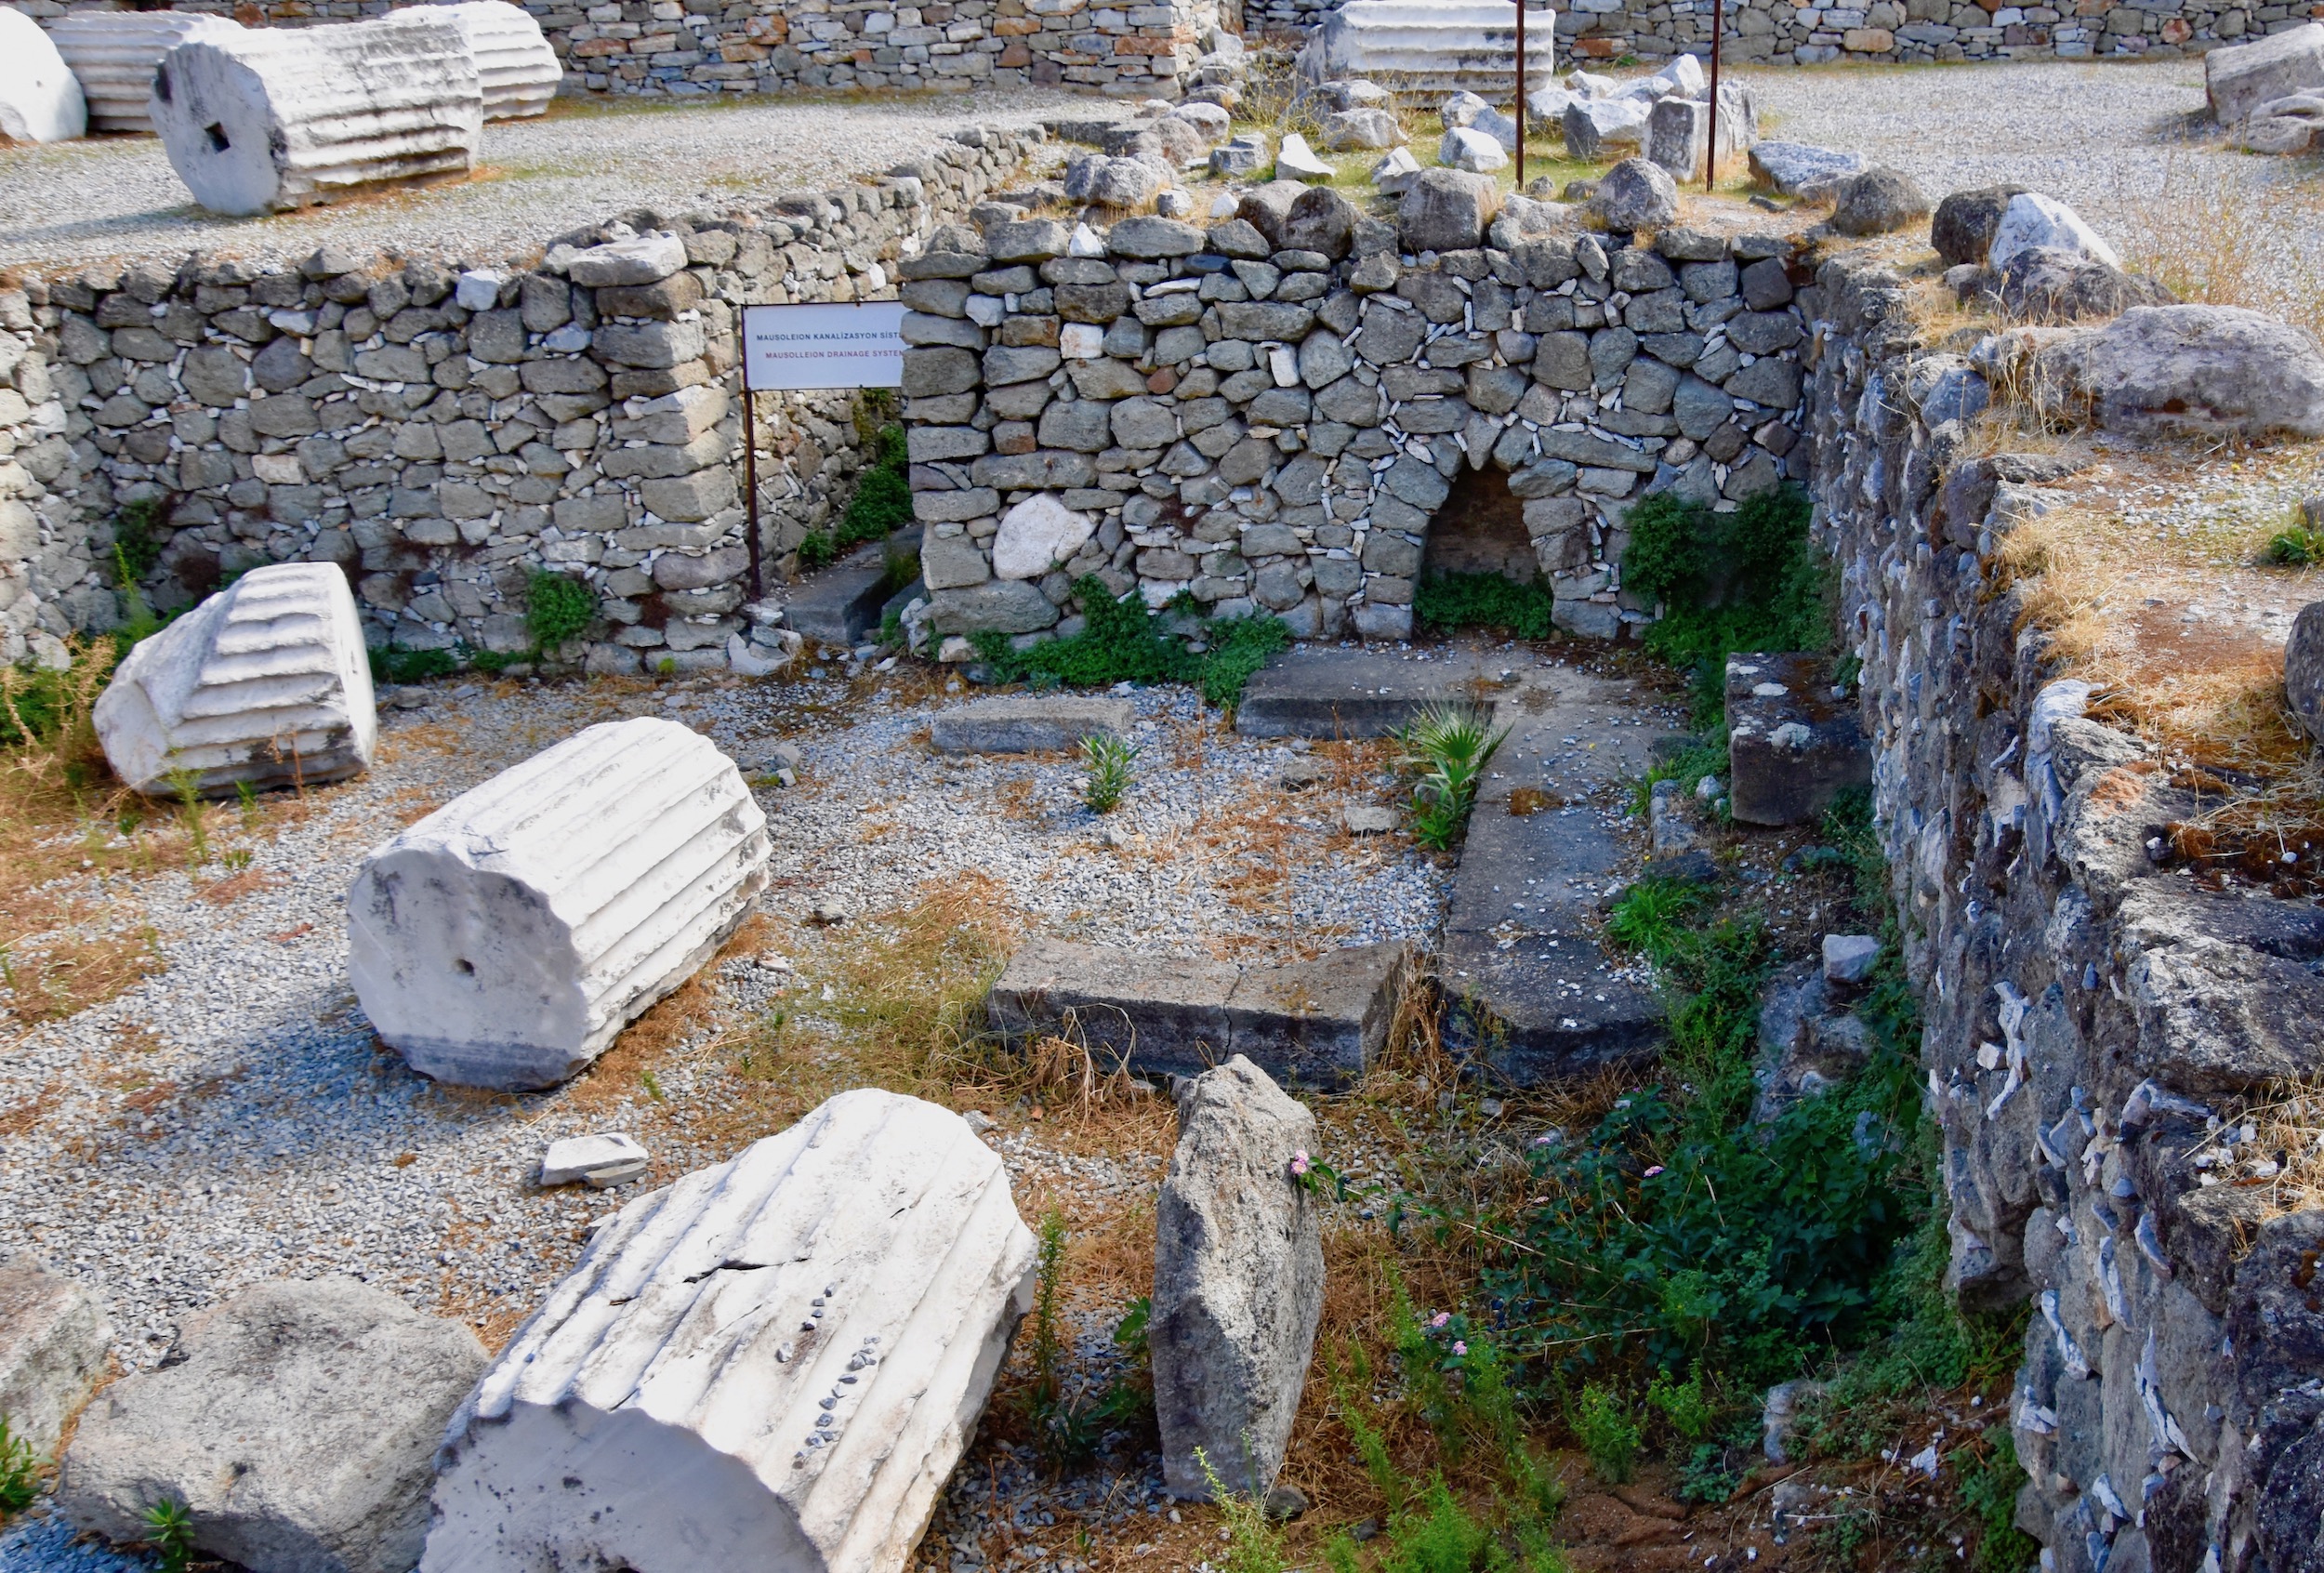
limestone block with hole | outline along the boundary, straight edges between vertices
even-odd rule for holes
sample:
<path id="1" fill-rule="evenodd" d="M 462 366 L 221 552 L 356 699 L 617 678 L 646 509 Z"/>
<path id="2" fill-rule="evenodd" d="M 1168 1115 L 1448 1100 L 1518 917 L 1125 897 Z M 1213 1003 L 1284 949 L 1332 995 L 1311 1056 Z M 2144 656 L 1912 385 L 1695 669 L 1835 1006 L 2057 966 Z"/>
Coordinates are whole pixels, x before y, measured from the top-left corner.
<path id="1" fill-rule="evenodd" d="M 574 1076 L 601 1055 L 626 1024 L 683 984 L 742 922 L 769 879 L 767 822 L 734 765 L 707 739 L 670 720 L 648 717 L 595 725 L 458 797 L 372 853 L 349 894 L 350 978 L 376 1029 L 418 1071 L 442 1082 L 506 1091 L 545 1088 Z"/>
<path id="2" fill-rule="evenodd" d="M 1515 11 L 1501 0 L 1348 0 L 1317 29 L 1297 58 L 1299 73 L 1311 82 L 1366 77 L 1393 77 L 1405 92 L 1433 94 L 1472 90 L 1497 103 L 1509 100 L 1515 47 Z M 1526 91 L 1552 86 L 1555 70 L 1555 11 L 1526 8 Z"/>
<path id="3" fill-rule="evenodd" d="M 486 121 L 538 116 L 546 112 L 562 79 L 562 66 L 537 22 L 526 10 L 505 0 L 464 0 L 440 8 L 456 21 L 467 38 L 477 70 Z"/>
<path id="4" fill-rule="evenodd" d="M 112 769 L 129 786 L 150 796 L 175 796 L 187 777 L 201 795 L 228 796 L 245 784 L 257 788 L 310 785 L 350 777 L 368 768 L 376 747 L 376 723 L 368 657 L 352 596 L 341 570 L 330 563 L 281 563 L 255 569 L 132 649 L 94 707 L 94 726 Z"/>
<path id="5" fill-rule="evenodd" d="M 14 1436 L 43 1459 L 52 1456 L 64 1427 L 105 1373 L 112 1334 L 99 1299 L 86 1288 L 20 1258 L 0 1262 L 0 1412 Z"/>
<path id="6" fill-rule="evenodd" d="M 51 20 L 48 34 L 81 86 L 86 101 L 90 128 L 96 131 L 152 134 L 154 130 L 149 103 L 156 66 L 169 50 L 195 36 L 241 33 L 244 30 L 230 18 L 187 12 L 75 10 Z"/>
<path id="7" fill-rule="evenodd" d="M 83 89 L 48 34 L 28 16 L 11 7 L 0 6 L 0 139 L 38 143 L 82 138 L 87 127 L 87 112 Z"/>
<path id="8" fill-rule="evenodd" d="M 484 113 L 482 82 L 467 32 L 448 7 L 420 6 L 359 22 L 295 29 L 261 29 L 189 40 L 165 54 L 154 75 L 151 113 L 174 168 L 203 207 L 225 215 L 252 215 L 294 208 L 356 187 L 469 172 L 478 145 Z"/>
<path id="9" fill-rule="evenodd" d="M 944 1484 L 973 1432 L 1017 1322 L 1031 1306 L 1037 1243 L 1016 1212 L 1003 1164 L 957 1114 L 907 1096 L 865 1088 L 836 1095 L 789 1129 L 624 1207 L 486 1374 L 446 1433 L 422 1573 L 548 1573 L 556 1568 L 627 1568 L 644 1573 L 749 1568 L 776 1573 L 893 1573 L 906 1566 Z"/>

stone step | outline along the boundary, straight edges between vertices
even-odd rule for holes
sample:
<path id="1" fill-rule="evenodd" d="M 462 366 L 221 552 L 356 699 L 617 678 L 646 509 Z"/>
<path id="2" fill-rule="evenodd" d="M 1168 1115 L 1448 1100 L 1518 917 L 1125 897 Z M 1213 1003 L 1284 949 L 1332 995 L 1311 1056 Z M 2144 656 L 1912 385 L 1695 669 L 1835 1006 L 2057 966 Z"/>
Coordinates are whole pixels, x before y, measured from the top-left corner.
<path id="1" fill-rule="evenodd" d="M 1735 820 L 1766 826 L 1802 824 L 1819 818 L 1844 789 L 1871 783 L 1871 756 L 1861 727 L 1855 699 L 1835 694 L 1831 657 L 1812 654 L 1736 653 L 1728 656 L 1725 673 L 1726 707 L 1730 733 L 1730 805 Z"/>
<path id="2" fill-rule="evenodd" d="M 1197 960 L 1044 938 L 1033 939 L 1016 953 L 988 996 L 987 1011 L 994 1028 L 1015 1041 L 1047 1035 L 1086 1044 L 1104 1072 L 1123 1064 L 1135 1073 L 1194 1076 L 1241 1053 L 1279 1081 L 1340 1088 L 1358 1080 L 1382 1049 L 1409 977 L 1409 951 L 1396 942 L 1341 948 L 1314 959 L 1280 965 Z"/>
<path id="3" fill-rule="evenodd" d="M 783 602 L 786 624 L 810 641 L 838 647 L 853 646 L 877 630 L 889 596 L 885 567 L 876 562 L 869 566 L 840 566 L 828 569 L 793 586 Z"/>
<path id="4" fill-rule="evenodd" d="M 1133 711 L 1128 700 L 1062 694 L 1010 694 L 951 707 L 938 712 L 931 724 L 931 743 L 940 752 L 997 754 L 1058 752 L 1076 747 L 1084 737 L 1095 735 L 1120 737 L 1129 732 Z"/>
<path id="5" fill-rule="evenodd" d="M 1235 731 L 1246 735 L 1266 737 L 1357 738 L 1388 735 L 1406 726 L 1423 710 L 1434 705 L 1489 703 L 1498 689 L 1498 668 L 1490 673 L 1483 657 L 1466 654 L 1426 660 L 1383 652 L 1297 649 L 1273 660 L 1248 680 L 1236 711 Z"/>

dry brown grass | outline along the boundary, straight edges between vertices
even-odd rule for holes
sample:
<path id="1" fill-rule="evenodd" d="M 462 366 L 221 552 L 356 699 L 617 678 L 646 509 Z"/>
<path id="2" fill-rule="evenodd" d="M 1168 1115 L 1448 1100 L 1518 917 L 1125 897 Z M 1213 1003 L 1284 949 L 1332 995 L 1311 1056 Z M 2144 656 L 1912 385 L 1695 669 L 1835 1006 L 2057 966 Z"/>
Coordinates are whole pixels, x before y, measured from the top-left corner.
<path id="1" fill-rule="evenodd" d="M 2256 1127 L 2255 1145 L 2261 1152 L 2274 1154 L 2275 1173 L 2264 1178 L 2270 1216 L 2324 1206 L 2324 1077 L 2280 1085 L 2262 1104 L 2245 1112 L 2244 1119 Z"/>
<path id="2" fill-rule="evenodd" d="M 2160 184 L 2118 194 L 2117 202 L 2130 216 L 2119 250 L 2129 270 L 2153 275 L 2185 300 L 2251 309 L 2291 322 L 2324 338 L 2324 250 L 2313 243 L 2324 227 L 2324 190 L 2312 181 L 2279 178 L 2262 186 L 2249 180 L 2219 178 L 2189 152 L 2168 157 Z"/>

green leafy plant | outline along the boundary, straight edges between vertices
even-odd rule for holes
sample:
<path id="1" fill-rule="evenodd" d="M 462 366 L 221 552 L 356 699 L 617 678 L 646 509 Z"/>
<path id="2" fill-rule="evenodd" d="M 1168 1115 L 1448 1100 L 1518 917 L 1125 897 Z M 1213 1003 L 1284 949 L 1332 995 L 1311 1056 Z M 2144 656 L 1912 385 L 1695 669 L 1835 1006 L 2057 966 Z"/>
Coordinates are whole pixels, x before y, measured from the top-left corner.
<path id="1" fill-rule="evenodd" d="M 1286 1573 L 1287 1564 L 1281 1537 L 1268 1521 L 1261 1498 L 1239 1495 L 1224 1485 L 1204 1449 L 1196 1447 L 1194 1455 L 1208 1485 L 1228 1537 L 1226 1573 Z"/>
<path id="2" fill-rule="evenodd" d="M 1080 748 L 1087 770 L 1082 800 L 1091 813 L 1103 814 L 1112 812 L 1120 803 L 1129 783 L 1132 765 L 1141 750 L 1127 739 L 1108 734 L 1092 734 L 1082 738 Z"/>
<path id="3" fill-rule="evenodd" d="M 905 432 L 899 425 L 880 427 L 872 442 L 873 460 L 862 472 L 855 494 L 846 507 L 832 543 L 835 549 L 885 537 L 894 530 L 912 522 L 914 515 L 908 479 Z"/>
<path id="4" fill-rule="evenodd" d="M 1981 1530 L 1971 1566 L 1980 1573 L 2015 1573 L 2039 1557 L 2040 1547 L 2014 1525 L 2017 1493 L 2027 1477 L 2015 1454 L 2013 1434 L 2006 1425 L 1988 1427 L 1980 1442 L 1953 1450 L 1947 1459 L 1956 1471 L 1961 1497 L 1975 1516 Z"/>
<path id="5" fill-rule="evenodd" d="M 170 509 L 169 499 L 162 496 L 152 496 L 124 502 L 114 514 L 113 528 L 115 563 L 125 585 L 133 586 L 140 582 L 159 561 L 163 545 L 158 534 L 165 526 Z"/>
<path id="6" fill-rule="evenodd" d="M 1689 1457 L 1677 1462 L 1680 1500 L 1708 1503 L 1720 1503 L 1730 1500 L 1740 1482 L 1740 1476 L 1726 1464 L 1726 1449 L 1714 1441 L 1694 1445 Z"/>
<path id="7" fill-rule="evenodd" d="M 1569 1421 L 1577 1439 L 1601 1478 L 1616 1485 L 1631 1479 L 1643 1434 L 1630 1408 L 1612 1389 L 1593 1382 L 1586 1384 L 1570 1409 Z"/>
<path id="8" fill-rule="evenodd" d="M 1737 650 L 1819 651 L 1832 644 L 1837 588 L 1831 565 L 1808 537 L 1814 508 L 1803 490 L 1788 485 L 1757 494 L 1725 514 L 1667 491 L 1641 500 L 1626 515 L 1631 537 L 1621 564 L 1624 588 L 1661 601 L 1665 615 L 1646 631 L 1645 648 L 1693 674 L 1697 719 L 1708 723 L 1723 714 L 1724 657 Z"/>
<path id="9" fill-rule="evenodd" d="M 450 649 L 408 649 L 391 643 L 386 646 L 373 648 L 368 652 L 374 681 L 385 684 L 405 684 L 450 675 L 458 668 L 458 658 Z"/>
<path id="10" fill-rule="evenodd" d="M 1462 627 L 1490 628 L 1520 640 L 1542 640 L 1553 635 L 1553 597 L 1549 588 L 1537 580 L 1523 584 L 1496 573 L 1450 573 L 1424 576 L 1414 593 L 1414 620 L 1425 629 L 1443 633 Z"/>
<path id="11" fill-rule="evenodd" d="M 1103 580 L 1089 575 L 1075 587 L 1085 613 L 1085 629 L 1072 637 L 1047 641 L 1023 651 L 1013 650 L 1006 635 L 989 631 L 971 636 L 979 655 L 997 681 L 1043 682 L 1081 687 L 1109 686 L 1120 682 L 1192 682 L 1214 707 L 1230 707 L 1238 701 L 1248 677 L 1290 641 L 1287 628 L 1272 616 L 1193 621 L 1182 635 L 1173 633 L 1168 621 L 1148 609 L 1136 589 L 1117 599 Z"/>
<path id="12" fill-rule="evenodd" d="M 1688 1442 L 1698 1442 L 1708 1436 L 1717 1419 L 1716 1404 L 1706 1395 L 1699 1365 L 1684 1383 L 1672 1382 L 1667 1370 L 1654 1373 L 1644 1397 L 1651 1408 L 1660 1411 L 1675 1432 Z"/>
<path id="13" fill-rule="evenodd" d="M 1684 942 L 1684 923 L 1709 903 L 1709 894 L 1699 887 L 1681 880 L 1652 877 L 1639 879 L 1625 892 L 1607 917 L 1606 934 L 1618 946 L 1641 953 L 1658 963 L 1672 956 Z"/>
<path id="14" fill-rule="evenodd" d="M 526 628 L 536 654 L 551 653 L 587 629 L 599 615 L 598 594 L 581 578 L 539 568 L 528 575 L 525 617 Z"/>
<path id="15" fill-rule="evenodd" d="M 142 1517 L 148 1532 L 146 1543 L 152 1547 L 163 1573 L 187 1573 L 193 1550 L 193 1527 L 190 1512 L 185 1504 L 170 1499 L 165 1499 L 146 1510 Z"/>
<path id="16" fill-rule="evenodd" d="M 37 1474 L 39 1461 L 27 1441 L 13 1433 L 5 1415 L 0 1417 L 0 1514 L 12 1514 L 21 1511 L 34 1500 L 38 1492 Z M 7 981 L 12 989 L 15 985 L 12 970 Z M 0 962 L 5 962 L 5 953 L 0 951 Z"/>
<path id="17" fill-rule="evenodd" d="M 1466 826 L 1486 770 L 1508 735 L 1508 729 L 1494 730 L 1487 717 L 1469 707 L 1439 705 L 1426 709 L 1398 734 L 1407 767 L 1418 773 L 1408 811 L 1415 839 L 1422 846 L 1447 852 L 1457 845 Z"/>
<path id="18" fill-rule="evenodd" d="M 2324 534 L 2303 525 L 2294 525 L 2274 535 L 2269 540 L 2263 559 L 2271 565 L 2292 567 L 2313 566 L 2324 562 Z"/>
<path id="19" fill-rule="evenodd" d="M 802 538 L 796 549 L 798 562 L 802 570 L 812 572 L 827 566 L 838 557 L 838 546 L 830 533 L 823 530 L 811 530 Z"/>

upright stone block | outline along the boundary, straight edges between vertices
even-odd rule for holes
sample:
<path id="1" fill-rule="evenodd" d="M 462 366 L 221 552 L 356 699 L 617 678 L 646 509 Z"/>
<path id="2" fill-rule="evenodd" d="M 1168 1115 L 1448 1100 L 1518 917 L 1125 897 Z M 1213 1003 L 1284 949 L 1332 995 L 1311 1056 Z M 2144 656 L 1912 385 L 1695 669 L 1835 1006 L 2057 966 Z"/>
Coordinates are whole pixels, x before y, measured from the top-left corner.
<path id="1" fill-rule="evenodd" d="M 174 167 L 200 205 L 222 215 L 251 215 L 298 207 L 339 190 L 469 171 L 484 119 L 482 87 L 467 32 L 447 7 L 417 6 L 365 21 L 299 29 L 263 29 L 190 40 L 170 50 L 155 72 L 151 112 Z"/>
<path id="2" fill-rule="evenodd" d="M 372 853 L 349 895 L 350 976 L 378 1033 L 420 1073 L 454 1084 L 512 1091 L 548 1087 L 579 1072 L 606 1049 L 625 1025 L 688 979 L 742 921 L 768 879 L 766 819 L 733 763 L 707 739 L 658 717 L 595 725 L 464 794 Z"/>
<path id="3" fill-rule="evenodd" d="M 1733 654 L 1727 659 L 1725 681 L 1730 733 L 1730 802 L 1735 820 L 1774 826 L 1802 823 L 1818 817 L 1843 789 L 1871 782 L 1870 754 L 1852 703 L 1834 695 L 1829 658 L 1806 654 Z"/>
<path id="4" fill-rule="evenodd" d="M 1237 1495 L 1264 1496 L 1280 1470 L 1303 1387 L 1324 1298 L 1324 1272 L 1319 1209 L 1300 1183 L 1294 1165 L 1316 1144 L 1314 1117 L 1240 1055 L 1182 1085 L 1179 1100 L 1180 1138 L 1157 1203 L 1155 1264 L 1149 1339 L 1167 1488 L 1182 1499 L 1210 1500 L 1210 1475 Z"/>
<path id="5" fill-rule="evenodd" d="M 86 97 L 90 128 L 97 131 L 152 134 L 155 129 L 149 106 L 157 65 L 167 51 L 194 37 L 240 34 L 244 29 L 229 18 L 187 12 L 74 10 L 52 20 L 47 33 Z"/>
<path id="6" fill-rule="evenodd" d="M 464 0 L 441 8 L 456 22 L 466 38 L 477 70 L 486 121 L 536 116 L 545 112 L 561 82 L 562 66 L 537 22 L 526 10 L 505 0 Z"/>
<path id="7" fill-rule="evenodd" d="M 504 1354 L 455 1418 L 444 1444 L 423 1573 L 536 1573 L 550 1567 L 624 1567 L 645 1573 L 748 1567 L 777 1573 L 895 1573 L 905 1567 L 983 1408 L 1015 1324 L 1031 1306 L 1037 1243 L 1015 1211 L 1004 1166 L 957 1114 L 912 1098 L 867 1088 L 838 1094 L 790 1129 L 624 1207 Z"/>
<path id="8" fill-rule="evenodd" d="M 87 122 L 86 103 L 81 86 L 47 33 L 26 14 L 10 7 L 0 7 L 0 139 L 36 143 L 77 139 L 86 133 Z"/>
<path id="9" fill-rule="evenodd" d="M 125 784 L 149 796 L 176 796 L 183 781 L 204 795 L 227 795 L 245 784 L 257 787 L 315 784 L 356 775 L 367 768 L 376 747 L 376 723 L 368 660 L 352 596 L 341 571 L 330 563 L 281 563 L 254 570 L 131 650 L 94 707 L 93 722 L 111 766 Z"/>

